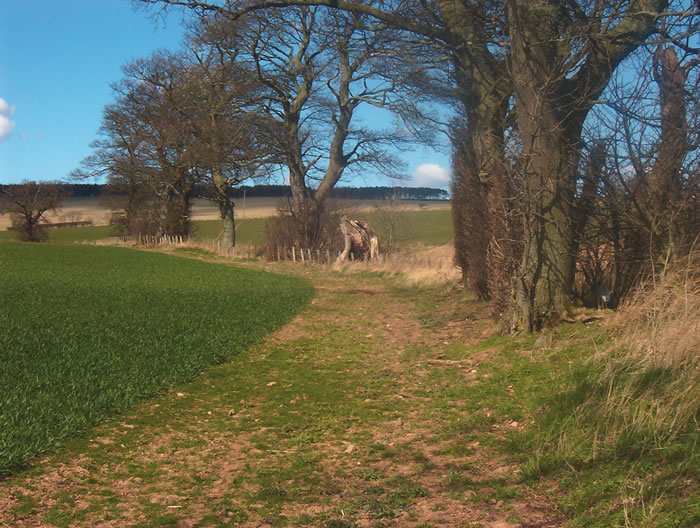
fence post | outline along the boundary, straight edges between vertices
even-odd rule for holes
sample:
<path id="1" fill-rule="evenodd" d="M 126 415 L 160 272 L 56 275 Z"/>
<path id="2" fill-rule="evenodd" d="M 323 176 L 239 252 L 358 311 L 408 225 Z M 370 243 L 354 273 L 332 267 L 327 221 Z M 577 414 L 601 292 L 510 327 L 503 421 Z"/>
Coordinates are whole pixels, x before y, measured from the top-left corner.
<path id="1" fill-rule="evenodd" d="M 293 262 L 296 262 L 295 248 L 296 247 L 292 246 L 292 258 Z"/>
<path id="2" fill-rule="evenodd" d="M 302 248 L 300 248 L 301 262 L 304 263 L 305 261 L 304 253 L 304 249 Z"/>
<path id="3" fill-rule="evenodd" d="M 279 262 L 280 260 L 280 253 L 279 246 L 276 246 L 277 261 Z"/>

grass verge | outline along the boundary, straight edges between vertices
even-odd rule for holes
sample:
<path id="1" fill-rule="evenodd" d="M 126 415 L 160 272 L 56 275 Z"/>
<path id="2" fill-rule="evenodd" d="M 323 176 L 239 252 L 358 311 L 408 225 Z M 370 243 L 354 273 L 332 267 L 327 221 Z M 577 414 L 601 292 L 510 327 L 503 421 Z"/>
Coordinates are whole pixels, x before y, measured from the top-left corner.
<path id="1" fill-rule="evenodd" d="M 700 525 L 700 503 L 698 486 L 700 461 L 697 450 L 700 389 L 698 382 L 700 339 L 700 278 L 697 258 L 683 269 L 666 272 L 664 276 L 642 287 L 610 320 L 604 329 L 609 338 L 603 347 L 589 346 L 589 357 L 571 372 L 567 389 L 551 397 L 547 404 L 548 411 L 538 418 L 536 432 L 522 471 L 527 480 L 550 476 L 561 479 L 561 487 L 569 491 L 560 504 L 574 520 L 575 526 L 595 527 L 622 526 L 653 527 L 688 527 Z"/>

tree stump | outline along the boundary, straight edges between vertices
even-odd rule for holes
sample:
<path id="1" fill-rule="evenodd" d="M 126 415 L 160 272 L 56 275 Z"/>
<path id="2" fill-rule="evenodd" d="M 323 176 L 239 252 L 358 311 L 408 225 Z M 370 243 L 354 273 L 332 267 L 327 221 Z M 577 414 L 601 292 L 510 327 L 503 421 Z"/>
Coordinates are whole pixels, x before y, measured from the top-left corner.
<path id="1" fill-rule="evenodd" d="M 340 229 L 343 234 L 345 243 L 344 249 L 336 261 L 339 263 L 345 261 L 351 252 L 359 258 L 372 260 L 378 258 L 378 238 L 369 224 L 356 220 L 349 219 L 344 216 L 341 218 Z"/>

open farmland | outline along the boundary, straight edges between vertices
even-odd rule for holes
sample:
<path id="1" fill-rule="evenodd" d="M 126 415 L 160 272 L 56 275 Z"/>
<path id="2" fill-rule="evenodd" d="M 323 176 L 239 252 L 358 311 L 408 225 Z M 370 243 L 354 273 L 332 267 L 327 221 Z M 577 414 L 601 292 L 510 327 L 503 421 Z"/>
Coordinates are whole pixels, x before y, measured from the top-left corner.
<path id="1" fill-rule="evenodd" d="M 91 221 L 97 226 L 108 225 L 112 210 L 97 198 L 82 198 L 78 197 L 62 199 L 60 208 L 54 212 L 50 212 L 45 216 L 48 222 Z M 240 199 L 236 200 L 236 211 L 237 219 L 253 219 L 270 217 L 276 214 L 278 207 L 281 202 L 279 198 L 267 197 L 255 197 L 244 200 Z M 192 216 L 193 221 L 210 220 L 217 220 L 221 217 L 218 208 L 214 203 L 205 199 L 193 199 Z M 429 201 L 403 200 L 395 202 L 397 209 L 408 211 L 431 210 L 440 210 L 449 211 L 450 201 Z M 335 200 L 336 206 L 353 211 L 365 212 L 387 204 L 387 200 Z M 11 225 L 10 214 L 0 215 L 0 232 L 5 231 Z"/>
<path id="2" fill-rule="evenodd" d="M 393 221 L 396 231 L 395 235 L 403 245 L 417 242 L 432 246 L 453 243 L 453 229 L 449 202 L 433 202 L 421 209 L 416 202 L 400 203 L 392 207 L 368 201 L 350 201 L 346 203 L 348 216 L 367 220 L 374 228 L 382 239 L 386 239 L 388 227 L 387 221 Z M 263 241 L 263 233 L 267 218 L 275 213 L 275 208 L 269 203 L 266 210 L 261 204 L 256 214 L 266 212 L 267 216 L 252 216 L 237 209 L 237 243 L 244 245 L 260 245 Z M 69 243 L 91 242 L 108 239 L 111 235 L 111 228 L 105 224 L 85 227 L 63 227 L 48 230 L 49 242 Z M 218 238 L 223 225 L 217 216 L 208 214 L 202 203 L 194 208 L 191 238 L 199 242 L 208 242 Z M 4 231 L 0 223 L 0 242 L 16 239 L 16 233 L 12 231 Z M 0 216 L 0 221 L 9 222 L 9 215 Z M 261 203 L 268 199 L 260 198 Z"/>
<path id="3" fill-rule="evenodd" d="M 0 253 L 0 307 L 0 359 L 0 475 L 22 466 L 35 455 L 60 444 L 62 439 L 81 431 L 141 399 L 162 392 L 182 381 L 191 379 L 205 367 L 227 360 L 288 320 L 313 297 L 313 287 L 301 280 L 160 254 L 110 247 L 4 244 Z"/>
<path id="4" fill-rule="evenodd" d="M 639 324 L 605 311 L 581 310 L 587 324 L 569 323 L 540 336 L 501 336 L 490 319 L 487 306 L 456 286 L 456 278 L 430 285 L 408 283 L 362 262 L 349 263 L 340 270 L 291 262 L 269 263 L 245 260 L 245 267 L 279 270 L 312 281 L 317 295 L 291 322 L 218 365 L 156 397 L 127 408 L 78 437 L 64 440 L 57 453 L 34 460 L 31 469 L 11 473 L 0 481 L 0 526 L 32 527 L 157 526 L 378 528 L 481 527 L 650 527 L 687 528 L 698 526 L 696 360 L 687 368 L 672 371 L 642 362 L 638 370 L 618 347 L 626 339 L 639 339 Z M 683 294 L 667 296 L 689 307 L 687 324 L 666 326 L 672 333 L 682 329 L 684 339 L 641 339 L 673 345 L 685 342 L 691 358 L 698 344 L 691 330 L 697 322 L 697 286 L 683 283 Z M 122 366 L 103 364 L 91 383 L 98 384 Z M 194 248 L 175 249 L 197 258 L 218 258 Z M 222 303 L 215 287 L 196 290 Z M 623 368 L 623 379 L 612 379 L 610 367 Z M 242 303 L 227 298 L 228 312 L 240 309 Z M 36 354 L 30 357 L 37 372 L 50 369 L 36 361 Z M 63 409 L 53 406 L 54 420 L 61 420 Z M 84 257 L 100 248 L 80 247 Z M 56 260 L 61 253 L 35 253 Z M 61 250 L 46 244 L 29 249 Z M 144 253 L 113 253 L 138 258 Z M 210 279 L 191 273 L 194 282 Z M 49 406 L 36 384 L 32 389 Z M 204 304 L 193 303 L 194 309 L 208 310 Z M 131 307 L 145 315 L 147 307 Z M 684 310 L 668 310 L 681 318 Z M 58 311 L 45 309 L 48 319 Z M 27 428 L 27 421 L 10 426 Z"/>

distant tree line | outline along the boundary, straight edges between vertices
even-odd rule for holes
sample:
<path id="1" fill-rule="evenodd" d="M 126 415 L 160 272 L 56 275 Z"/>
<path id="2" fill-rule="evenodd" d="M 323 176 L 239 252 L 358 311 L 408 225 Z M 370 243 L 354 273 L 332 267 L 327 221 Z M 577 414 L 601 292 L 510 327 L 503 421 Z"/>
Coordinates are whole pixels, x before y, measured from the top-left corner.
<path id="1" fill-rule="evenodd" d="M 106 187 L 102 184 L 70 183 L 62 182 L 57 184 L 59 188 L 61 197 L 89 197 L 96 198 L 103 194 Z M 28 182 L 24 182 L 19 184 L 0 184 L 0 194 L 7 190 L 17 189 L 25 185 Z"/>
<path id="2" fill-rule="evenodd" d="M 330 198 L 341 199 L 366 200 L 449 200 L 449 192 L 443 189 L 424 187 L 382 186 L 361 187 L 337 186 L 330 193 Z M 265 197 L 292 198 L 292 193 L 289 185 L 257 184 L 259 185 L 242 185 L 231 188 L 228 193 L 231 198 L 239 199 L 245 197 Z M 195 188 L 196 196 L 208 198 L 208 188 L 200 186 Z"/>
<path id="3" fill-rule="evenodd" d="M 443 189 L 424 187 L 382 186 L 361 187 L 337 186 L 331 190 L 329 197 L 337 199 L 370 200 L 449 200 L 449 192 Z M 292 192 L 289 185 L 270 185 L 260 184 L 254 186 L 242 185 L 230 189 L 229 194 L 230 198 L 257 197 L 268 197 L 291 198 Z M 206 197 L 207 189 L 205 187 L 198 188 L 199 196 Z"/>
<path id="4" fill-rule="evenodd" d="M 386 200 L 449 200 L 449 193 L 443 189 L 424 187 L 409 187 L 395 186 L 351 187 L 341 186 L 333 189 L 330 196 L 339 199 Z M 245 197 L 291 197 L 290 185 L 276 185 L 260 184 L 258 185 L 243 185 L 231 188 L 228 193 L 230 198 L 239 199 Z M 106 184 L 63 183 L 59 184 L 61 197 L 96 198 L 115 191 Z M 207 188 L 203 186 L 197 186 L 194 190 L 194 196 L 198 197 L 207 198 Z M 10 190 L 25 184 L 7 184 L 0 186 L 0 195 L 5 189 Z"/>
<path id="5" fill-rule="evenodd" d="M 336 187 L 330 195 L 335 198 L 348 199 L 404 200 L 449 200 L 449 194 L 446 190 L 426 187 L 398 187 L 378 186 L 376 187 Z"/>

